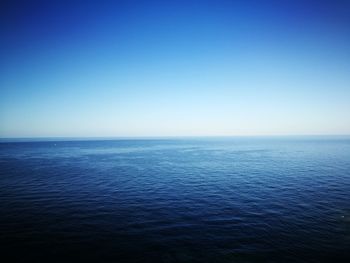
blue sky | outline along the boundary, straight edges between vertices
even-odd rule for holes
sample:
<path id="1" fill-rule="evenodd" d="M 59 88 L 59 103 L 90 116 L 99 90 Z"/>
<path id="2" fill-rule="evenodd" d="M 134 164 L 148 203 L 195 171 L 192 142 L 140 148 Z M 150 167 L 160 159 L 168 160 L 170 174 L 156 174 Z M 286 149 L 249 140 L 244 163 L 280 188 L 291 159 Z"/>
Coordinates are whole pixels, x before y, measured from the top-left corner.
<path id="1" fill-rule="evenodd" d="M 0 17 L 0 137 L 49 137 L 162 136 L 233 135 L 350 134 L 350 1 L 247 1 L 10 1 L 2 3 Z"/>

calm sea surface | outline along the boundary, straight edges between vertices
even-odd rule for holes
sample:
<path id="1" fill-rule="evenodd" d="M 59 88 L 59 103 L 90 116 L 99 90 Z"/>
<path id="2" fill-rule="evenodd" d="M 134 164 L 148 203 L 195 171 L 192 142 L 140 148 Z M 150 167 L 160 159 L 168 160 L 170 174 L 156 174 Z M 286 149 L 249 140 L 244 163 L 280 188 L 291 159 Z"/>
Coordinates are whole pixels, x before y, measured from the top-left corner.
<path id="1" fill-rule="evenodd" d="M 38 142 L 0 142 L 0 256 L 8 260 L 2 262 L 234 262 L 350 262 L 350 137 L 305 137 L 251 138 L 215 138 L 143 140 L 60 141 Z"/>

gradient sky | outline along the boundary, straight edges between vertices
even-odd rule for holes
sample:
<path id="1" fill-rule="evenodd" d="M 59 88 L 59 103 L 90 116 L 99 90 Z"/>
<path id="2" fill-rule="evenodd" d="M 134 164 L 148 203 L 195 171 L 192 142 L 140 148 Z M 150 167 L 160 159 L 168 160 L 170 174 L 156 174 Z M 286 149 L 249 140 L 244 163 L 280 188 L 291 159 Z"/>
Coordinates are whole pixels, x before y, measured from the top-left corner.
<path id="1" fill-rule="evenodd" d="M 249 1 L 20 1 L 0 1 L 0 137 L 124 136 L 246 135 L 323 134 L 350 134 L 350 1 Z"/>

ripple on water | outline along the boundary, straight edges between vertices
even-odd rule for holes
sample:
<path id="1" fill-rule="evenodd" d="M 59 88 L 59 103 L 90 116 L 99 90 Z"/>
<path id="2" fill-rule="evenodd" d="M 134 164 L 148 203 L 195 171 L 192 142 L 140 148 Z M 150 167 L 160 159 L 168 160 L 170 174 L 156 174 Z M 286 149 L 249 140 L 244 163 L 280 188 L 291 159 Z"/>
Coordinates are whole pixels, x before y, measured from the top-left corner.
<path id="1" fill-rule="evenodd" d="M 18 261 L 25 258 L 31 261 L 61 261 L 154 262 L 322 262 L 330 259 L 344 261 L 350 260 L 350 145 L 350 140 L 328 139 L 268 138 L 226 138 L 228 139 L 102 141 L 0 143 L 0 249 L 2 254 Z"/>

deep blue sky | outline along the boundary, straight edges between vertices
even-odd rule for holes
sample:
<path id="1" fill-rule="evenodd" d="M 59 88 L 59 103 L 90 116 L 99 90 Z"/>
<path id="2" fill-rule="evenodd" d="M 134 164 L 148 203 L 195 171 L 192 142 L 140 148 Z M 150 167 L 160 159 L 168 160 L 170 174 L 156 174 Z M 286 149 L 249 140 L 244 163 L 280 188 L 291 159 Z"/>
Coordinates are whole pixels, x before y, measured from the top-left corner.
<path id="1" fill-rule="evenodd" d="M 0 137 L 77 136 L 140 136 L 203 135 L 346 134 L 350 134 L 350 1 L 166 1 L 9 1 L 1 1 L 0 12 L 0 57 Z"/>

